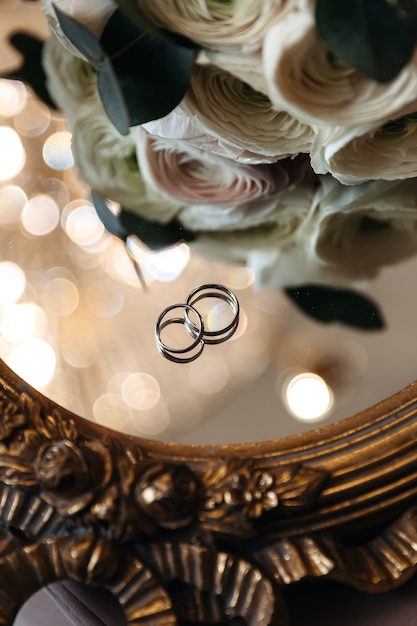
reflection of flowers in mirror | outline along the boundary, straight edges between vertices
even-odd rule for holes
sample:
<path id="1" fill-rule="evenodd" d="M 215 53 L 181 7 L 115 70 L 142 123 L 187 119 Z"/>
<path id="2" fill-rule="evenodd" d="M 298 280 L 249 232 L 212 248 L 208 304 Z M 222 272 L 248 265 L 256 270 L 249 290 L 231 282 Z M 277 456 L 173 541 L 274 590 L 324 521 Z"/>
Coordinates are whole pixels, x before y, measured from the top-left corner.
<path id="1" fill-rule="evenodd" d="M 207 255 L 253 267 L 257 287 L 296 285 L 311 282 L 337 285 L 375 276 L 381 266 L 400 261 L 417 252 L 417 235 L 414 227 L 417 199 L 413 187 L 404 180 L 416 177 L 417 125 L 414 112 L 417 108 L 417 65 L 414 56 L 400 68 L 388 83 L 369 75 L 342 59 L 319 38 L 313 2 L 301 0 L 273 3 L 248 2 L 238 10 L 237 4 L 217 5 L 179 2 L 166 4 L 140 0 L 137 9 L 143 24 L 153 23 L 154 33 L 161 27 L 189 38 L 197 48 L 202 46 L 192 67 L 190 82 L 180 102 L 165 115 L 157 115 L 132 125 L 126 136 L 119 135 L 107 116 L 107 104 L 98 91 L 95 71 L 66 35 L 50 0 L 43 0 L 44 9 L 54 34 L 45 45 L 44 62 L 50 93 L 69 121 L 73 134 L 73 153 L 79 173 L 96 192 L 121 204 L 123 211 L 166 225 L 174 218 L 197 238 L 190 245 Z M 124 31 L 116 3 L 109 0 L 105 3 L 61 2 L 59 8 L 89 28 L 104 48 L 114 27 L 123 41 Z M 124 79 L 133 86 L 141 79 L 125 70 Z M 363 223 L 383 224 L 381 229 L 363 229 Z M 128 108 L 137 111 L 126 94 Z M 323 101 L 323 84 L 328 95 Z"/>

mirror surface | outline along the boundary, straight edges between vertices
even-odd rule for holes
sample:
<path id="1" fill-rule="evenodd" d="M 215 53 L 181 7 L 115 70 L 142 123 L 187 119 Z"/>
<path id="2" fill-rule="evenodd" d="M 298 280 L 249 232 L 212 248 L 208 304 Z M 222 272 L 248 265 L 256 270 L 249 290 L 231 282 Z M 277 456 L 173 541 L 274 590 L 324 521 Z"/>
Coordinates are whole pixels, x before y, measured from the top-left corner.
<path id="1" fill-rule="evenodd" d="M 305 315 L 296 303 L 302 284 L 288 292 L 258 284 L 250 265 L 222 263 L 220 254 L 214 262 L 203 248 L 183 243 L 159 252 L 150 251 L 132 236 L 126 244 L 106 232 L 89 198 L 88 188 L 78 181 L 72 168 L 71 137 L 61 116 L 44 105 L 20 82 L 1 80 L 0 93 L 0 357 L 25 380 L 59 404 L 90 420 L 123 432 L 162 440 L 205 444 L 254 442 L 294 434 L 344 418 L 375 403 L 415 380 L 414 334 L 416 314 L 415 257 L 383 268 L 373 280 L 342 281 L 340 286 L 374 304 L 384 320 L 384 329 L 372 327 L 373 312 L 364 314 L 365 328 L 341 322 L 324 323 L 318 319 L 317 302 L 310 303 L 315 289 L 301 291 L 311 313 Z M 188 364 L 169 362 L 158 352 L 154 334 L 155 322 L 165 308 L 184 301 L 191 290 L 205 283 L 225 285 L 234 292 L 242 308 L 238 330 L 226 343 L 206 346 L 200 357 Z M 215 330 L 230 323 L 230 308 L 224 300 L 211 298 L 199 303 L 206 327 Z M 15 62 L 8 49 L 3 61 L 6 68 Z M 331 313 L 341 300 L 331 297 L 327 307 Z M 146 287 L 137 272 L 140 267 Z"/>

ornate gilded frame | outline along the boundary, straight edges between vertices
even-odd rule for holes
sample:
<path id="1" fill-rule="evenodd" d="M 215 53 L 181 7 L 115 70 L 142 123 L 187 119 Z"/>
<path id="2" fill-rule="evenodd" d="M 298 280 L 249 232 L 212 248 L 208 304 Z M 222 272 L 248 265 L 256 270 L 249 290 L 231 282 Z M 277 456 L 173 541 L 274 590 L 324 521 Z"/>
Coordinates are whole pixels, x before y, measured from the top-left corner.
<path id="1" fill-rule="evenodd" d="M 269 442 L 234 446 L 186 446 L 145 440 L 110 431 L 74 415 L 41 395 L 2 364 L 0 374 L 0 509 L 1 531 L 0 554 L 0 625 L 11 625 L 21 605 L 36 591 L 54 581 L 68 579 L 109 589 L 122 605 L 128 624 L 234 623 L 258 626 L 289 624 L 280 589 L 304 579 L 333 579 L 372 593 L 395 588 L 412 577 L 417 565 L 417 404 L 416 383 L 375 406 L 344 421 L 300 435 Z"/>

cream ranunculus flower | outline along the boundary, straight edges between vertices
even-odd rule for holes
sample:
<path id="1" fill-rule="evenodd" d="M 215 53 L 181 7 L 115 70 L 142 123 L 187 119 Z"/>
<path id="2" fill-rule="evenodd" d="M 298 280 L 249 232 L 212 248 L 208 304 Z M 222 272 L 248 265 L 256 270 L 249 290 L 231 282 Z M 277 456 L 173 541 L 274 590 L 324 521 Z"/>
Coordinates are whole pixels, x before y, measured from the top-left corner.
<path id="1" fill-rule="evenodd" d="M 212 66 L 196 66 L 193 72 L 189 88 L 181 105 L 182 110 L 191 116 L 195 116 L 207 133 L 241 151 L 243 157 L 251 155 L 259 161 L 272 161 L 302 152 L 308 152 L 311 148 L 315 132 L 311 127 L 301 122 L 284 111 L 275 111 L 268 97 L 252 88 L 229 73 Z"/>
<path id="2" fill-rule="evenodd" d="M 79 57 L 72 54 L 62 45 L 60 40 L 54 35 L 44 42 L 42 63 L 47 77 L 47 88 L 56 105 L 64 111 L 70 126 L 79 115 L 85 115 L 89 111 L 94 112 L 98 107 L 97 75 L 89 64 Z"/>
<path id="3" fill-rule="evenodd" d="M 124 208 L 155 221 L 166 222 L 173 218 L 179 210 L 179 205 L 174 200 L 168 201 L 144 181 L 138 166 L 136 156 L 136 141 L 133 131 L 126 136 L 121 136 L 108 119 L 103 110 L 77 119 L 73 125 L 72 148 L 76 168 L 81 179 L 85 181 L 91 188 L 103 196 L 121 204 Z"/>
<path id="4" fill-rule="evenodd" d="M 109 120 L 103 108 L 97 89 L 96 76 L 89 64 L 71 53 L 53 36 L 45 43 L 43 64 L 47 77 L 48 89 L 68 120 L 72 131 L 72 149 L 79 177 L 98 193 L 120 204 L 125 208 L 149 218 L 163 222 L 172 218 L 180 208 L 178 204 L 168 201 L 145 183 L 139 170 L 136 155 L 136 138 L 133 130 L 126 136 L 121 136 Z"/>
<path id="5" fill-rule="evenodd" d="M 284 168 L 277 163 L 265 165 L 245 165 L 195 148 L 185 141 L 164 139 L 150 135 L 140 126 L 137 130 L 138 161 L 141 171 L 146 181 L 167 198 L 182 204 L 229 205 L 237 205 L 272 196 L 278 193 L 288 185 L 288 176 Z"/>
<path id="6" fill-rule="evenodd" d="M 118 7 L 117 3 L 112 0 L 100 0 L 98 3 L 93 0 L 42 0 L 42 9 L 45 15 L 51 30 L 68 50 L 77 56 L 83 57 L 76 47 L 71 43 L 63 32 L 60 25 L 53 5 L 55 5 L 63 12 L 74 18 L 85 26 L 99 39 L 106 25 L 112 14 Z"/>
<path id="7" fill-rule="evenodd" d="M 286 159 L 279 162 L 278 166 L 284 169 L 287 181 L 286 187 L 280 192 L 270 197 L 262 197 L 258 199 L 236 205 L 227 203 L 220 205 L 208 205 L 200 204 L 185 206 L 178 215 L 180 221 L 189 230 L 206 233 L 214 233 L 218 231 L 240 231 L 253 228 L 261 225 L 278 223 L 279 227 L 280 238 L 283 239 L 288 234 L 292 234 L 299 227 L 301 216 L 305 217 L 306 198 L 310 196 L 316 185 L 316 178 L 312 176 L 308 157 L 304 154 L 292 159 Z"/>
<path id="8" fill-rule="evenodd" d="M 195 60 L 196 65 L 205 66 L 214 66 L 234 76 L 243 82 L 249 85 L 256 91 L 266 94 L 267 90 L 262 64 L 262 54 L 261 50 L 252 53 L 244 54 L 237 52 L 222 52 L 205 49 L 201 49 Z"/>
<path id="9" fill-rule="evenodd" d="M 417 252 L 417 187 L 414 181 L 375 181 L 353 186 L 344 186 L 330 176 L 321 178 L 321 187 L 317 192 L 308 218 L 299 232 L 300 238 L 304 239 L 308 258 L 312 264 L 316 264 L 325 268 L 340 269 L 340 274 L 353 279 L 364 279 L 374 277 L 382 266 L 399 262 Z"/>
<path id="10" fill-rule="evenodd" d="M 203 46 L 217 50 L 236 50 L 247 52 L 261 48 L 264 34 L 270 23 L 280 18 L 289 7 L 298 6 L 298 0 L 148 0 L 135 0 L 141 9 L 157 24 L 171 31 L 179 33 Z"/>
<path id="11" fill-rule="evenodd" d="M 389 122 L 381 127 L 373 128 L 367 132 L 358 135 L 348 129 L 338 127 L 333 129 L 330 133 L 318 134 L 311 153 L 311 159 L 312 165 L 316 172 L 322 174 L 330 172 L 337 180 L 346 185 L 357 184 L 373 179 L 394 180 L 417 177 L 417 114 L 412 114 Z"/>
<path id="12" fill-rule="evenodd" d="M 263 48 L 263 60 L 266 83 L 269 97 L 278 110 L 287 110 L 295 117 L 309 124 L 355 126 L 371 124 L 381 125 L 389 120 L 417 109 L 417 47 L 411 62 L 401 70 L 397 77 L 388 83 L 382 84 L 368 78 L 353 68 L 333 57 L 317 34 L 313 15 L 307 10 L 289 11 L 267 31 Z"/>
<path id="13" fill-rule="evenodd" d="M 253 270 L 255 275 L 255 288 L 259 289 L 299 285 L 312 280 L 327 282 L 323 277 L 320 269 L 309 262 L 299 239 L 299 232 L 311 210 L 315 189 L 311 184 L 301 184 L 284 194 L 263 224 L 246 230 L 234 230 L 230 232 L 203 232 L 191 245 L 196 252 L 205 256 L 228 263 L 245 265 Z"/>

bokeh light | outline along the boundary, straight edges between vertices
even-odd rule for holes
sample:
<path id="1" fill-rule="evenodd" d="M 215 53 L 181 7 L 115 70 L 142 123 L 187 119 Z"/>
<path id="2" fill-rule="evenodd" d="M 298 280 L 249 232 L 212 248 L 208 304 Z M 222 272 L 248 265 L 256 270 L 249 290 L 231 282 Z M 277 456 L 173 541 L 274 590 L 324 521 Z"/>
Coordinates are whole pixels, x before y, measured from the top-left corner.
<path id="1" fill-rule="evenodd" d="M 301 421 L 312 422 L 319 421 L 327 417 L 333 403 L 333 393 L 322 377 L 310 372 L 306 372 L 295 375 L 285 386 L 284 391 L 284 399 L 291 414 L 297 419 Z"/>
<path id="2" fill-rule="evenodd" d="M 26 158 L 26 154 L 20 139 L 16 131 L 6 126 L 0 126 L 0 144 L 1 148 L 0 153 L 0 181 L 6 181 L 18 175 L 24 166 Z"/>
<path id="3" fill-rule="evenodd" d="M 60 171 L 73 167 L 74 163 L 73 154 L 71 148 L 71 142 L 72 134 L 66 131 L 63 131 L 54 133 L 48 137 L 44 143 L 42 153 L 45 163 L 52 169 Z"/>
<path id="4" fill-rule="evenodd" d="M 38 306 L 32 303 L 24 303 L 20 304 L 11 304 L 0 309 L 0 331 L 7 340 L 14 343 L 36 338 L 40 339 L 44 337 L 47 331 L 48 325 L 48 320 L 44 311 Z"/>
<path id="5" fill-rule="evenodd" d="M 43 134 L 49 127 L 51 120 L 51 115 L 48 107 L 39 101 L 34 99 L 29 99 L 22 111 L 15 115 L 14 120 L 15 128 L 20 135 L 28 137 L 35 137 Z"/>
<path id="6" fill-rule="evenodd" d="M 30 199 L 26 204 L 21 213 L 21 222 L 23 227 L 30 235 L 37 236 L 44 236 L 52 232 L 58 226 L 60 218 L 60 212 L 56 203 L 49 195 L 41 194 Z"/>
<path id="7" fill-rule="evenodd" d="M 0 116 L 7 118 L 12 117 L 21 111 L 25 107 L 27 96 L 27 92 L 25 86 L 21 82 L 13 80 L 0 79 Z"/>
<path id="8" fill-rule="evenodd" d="M 121 394 L 125 402 L 134 409 L 143 410 L 148 410 L 155 406 L 159 401 L 161 397 L 161 392 L 159 384 L 153 376 L 143 372 L 136 373 L 133 373 L 124 380 L 121 387 Z"/>
<path id="9" fill-rule="evenodd" d="M 105 393 L 98 397 L 94 402 L 92 411 L 95 421 L 100 424 L 118 431 L 125 429 L 129 426 L 131 419 L 131 411 L 130 409 L 123 400 L 120 395 L 113 393 Z"/>
<path id="10" fill-rule="evenodd" d="M 157 253 L 152 253 L 147 256 L 147 261 L 146 266 L 149 273 L 154 279 L 163 282 L 169 282 L 177 278 L 183 271 L 189 262 L 190 254 L 189 247 L 183 243 Z"/>
<path id="11" fill-rule="evenodd" d="M 92 204 L 84 201 L 84 204 L 75 207 L 66 215 L 65 228 L 67 234 L 69 238 L 80 246 L 84 247 L 93 245 L 98 242 L 105 233 L 105 229 L 103 224 L 99 218 Z"/>
<path id="12" fill-rule="evenodd" d="M 0 264 L 0 306 L 14 303 L 18 301 L 24 291 L 26 284 L 26 276 L 20 266 L 13 262 L 9 261 L 2 261 Z"/>
<path id="13" fill-rule="evenodd" d="M 9 185 L 0 189 L 0 227 L 7 227 L 16 226 L 19 222 L 22 210 L 26 204 L 28 200 L 27 196 L 23 189 L 15 185 Z"/>
<path id="14" fill-rule="evenodd" d="M 54 350 L 50 344 L 43 340 L 39 339 L 31 339 L 19 345 L 10 352 L 7 363 L 18 375 L 35 388 L 41 388 L 47 385 L 52 379 L 55 371 L 56 363 L 56 355 Z"/>
<path id="15" fill-rule="evenodd" d="M 74 312 L 79 303 L 79 292 L 75 284 L 65 277 L 57 277 L 51 279 L 45 286 L 43 292 L 43 299 L 44 305 L 49 312 L 57 316 L 67 316 Z"/>

